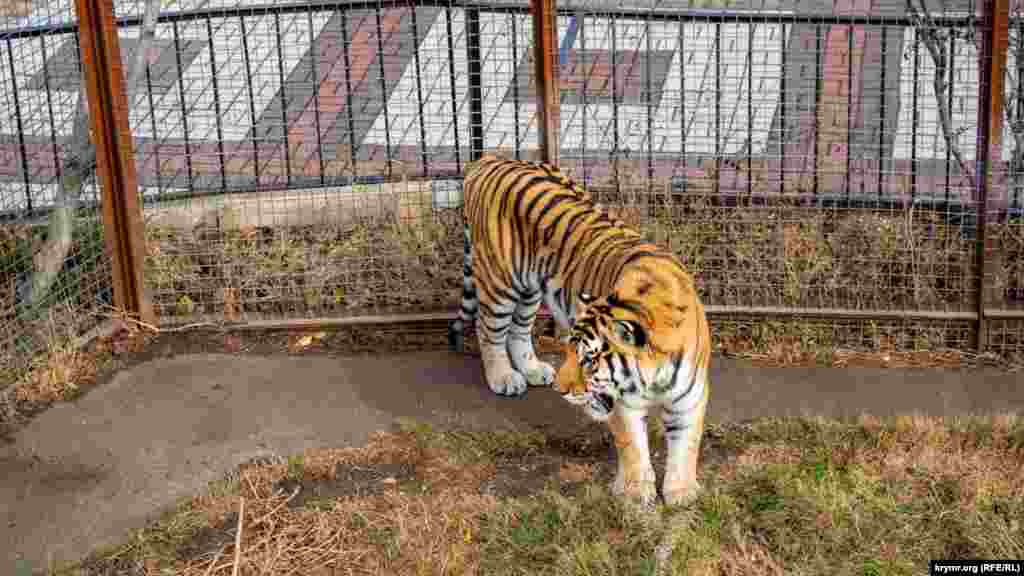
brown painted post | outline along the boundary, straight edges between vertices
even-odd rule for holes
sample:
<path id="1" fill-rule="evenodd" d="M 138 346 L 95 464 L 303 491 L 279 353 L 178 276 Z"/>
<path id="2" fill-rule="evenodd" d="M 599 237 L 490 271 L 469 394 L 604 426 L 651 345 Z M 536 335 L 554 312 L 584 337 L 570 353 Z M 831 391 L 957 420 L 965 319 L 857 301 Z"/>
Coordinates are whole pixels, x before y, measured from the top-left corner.
<path id="1" fill-rule="evenodd" d="M 982 45 L 979 54 L 981 100 L 978 110 L 978 142 L 975 180 L 978 206 L 978 230 L 976 244 L 977 269 L 976 273 L 977 323 L 976 345 L 979 353 L 983 352 L 987 345 L 987 332 L 985 309 L 989 298 L 987 292 L 988 284 L 987 280 L 988 256 L 997 256 L 986 235 L 987 205 L 991 182 L 992 160 L 994 154 L 998 159 L 1001 146 L 1001 133 L 1004 95 L 1003 89 L 1008 40 L 1008 23 L 1009 9 L 1008 0 L 985 0 L 982 18 Z"/>
<path id="2" fill-rule="evenodd" d="M 558 52 L 557 8 L 556 0 L 531 0 L 531 11 L 533 20 L 535 76 L 537 95 L 538 125 L 541 160 L 557 165 L 559 160 L 560 136 L 560 94 Z"/>
<path id="3" fill-rule="evenodd" d="M 155 316 L 145 291 L 143 279 L 144 251 L 144 227 L 139 198 L 122 61 L 112 0 L 76 0 L 84 85 L 87 96 L 88 113 L 96 155 L 98 180 L 101 185 L 105 242 L 112 259 L 112 277 L 115 306 L 145 322 L 155 323 Z"/>

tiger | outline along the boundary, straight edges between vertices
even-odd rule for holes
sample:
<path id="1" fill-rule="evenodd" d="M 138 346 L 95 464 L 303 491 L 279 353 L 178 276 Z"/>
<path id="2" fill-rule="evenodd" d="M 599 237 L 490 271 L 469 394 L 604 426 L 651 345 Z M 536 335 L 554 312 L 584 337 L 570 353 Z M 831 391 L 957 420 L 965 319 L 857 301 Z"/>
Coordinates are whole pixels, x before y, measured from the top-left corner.
<path id="1" fill-rule="evenodd" d="M 449 329 L 449 344 L 454 351 L 464 351 L 466 326 L 475 322 L 485 381 L 494 394 L 520 397 L 530 386 L 555 388 L 567 402 L 579 406 L 594 421 L 607 423 L 616 445 L 617 472 L 611 487 L 613 494 L 652 504 L 658 497 L 647 434 L 648 416 L 659 412 L 664 426 L 668 453 L 661 493 L 667 505 L 690 503 L 702 489 L 697 477 L 697 463 L 709 395 L 710 329 L 692 277 L 677 257 L 596 206 L 589 193 L 552 164 L 484 155 L 467 165 L 463 181 L 464 264 L 460 309 Z M 564 361 L 558 370 L 539 359 L 533 346 L 532 331 L 541 302 L 546 305 L 562 334 Z"/>

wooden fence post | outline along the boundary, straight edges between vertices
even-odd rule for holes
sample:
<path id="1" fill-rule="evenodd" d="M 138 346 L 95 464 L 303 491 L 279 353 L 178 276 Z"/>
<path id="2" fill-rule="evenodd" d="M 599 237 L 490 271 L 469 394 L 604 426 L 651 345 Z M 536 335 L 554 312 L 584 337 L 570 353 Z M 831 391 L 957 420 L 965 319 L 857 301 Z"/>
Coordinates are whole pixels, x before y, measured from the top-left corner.
<path id="1" fill-rule="evenodd" d="M 559 56 L 556 0 L 531 0 L 531 8 L 534 36 L 534 53 L 539 139 L 541 160 L 557 166 L 559 159 L 560 135 L 560 109 Z"/>
<path id="2" fill-rule="evenodd" d="M 112 276 L 114 305 L 144 322 L 155 323 L 155 315 L 145 291 L 143 276 L 145 237 L 129 121 L 123 64 L 119 44 L 118 30 L 114 19 L 113 0 L 76 0 L 84 86 L 87 96 L 88 114 L 96 153 L 97 177 L 102 189 L 102 206 L 105 242 L 112 259 Z"/>
<path id="3" fill-rule="evenodd" d="M 978 55 L 980 76 L 981 100 L 978 110 L 978 129 L 975 176 L 978 227 L 976 241 L 976 300 L 977 304 L 976 349 L 981 354 L 987 346 L 987 328 L 985 311 L 988 300 L 987 279 L 988 257 L 992 247 L 986 235 L 987 210 L 993 154 L 999 157 L 1004 96 L 1003 87 L 1008 44 L 1008 21 L 1009 11 L 1008 0 L 985 0 L 983 4 L 981 48 Z"/>

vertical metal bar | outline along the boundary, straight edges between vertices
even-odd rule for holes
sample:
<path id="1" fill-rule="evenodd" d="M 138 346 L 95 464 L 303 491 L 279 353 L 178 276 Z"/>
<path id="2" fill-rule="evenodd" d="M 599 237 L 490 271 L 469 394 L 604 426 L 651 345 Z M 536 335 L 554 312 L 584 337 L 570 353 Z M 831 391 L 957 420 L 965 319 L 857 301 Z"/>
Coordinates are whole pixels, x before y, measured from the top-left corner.
<path id="1" fill-rule="evenodd" d="M 213 39 L 213 32 L 211 18 L 209 14 L 206 15 L 206 25 L 208 37 L 208 44 L 210 52 L 211 74 L 211 83 L 214 99 L 214 106 L 217 137 L 217 144 L 221 178 L 221 190 L 227 189 L 226 166 L 224 148 L 221 105 L 217 74 L 218 71 L 216 63 L 216 52 Z"/>
<path id="2" fill-rule="evenodd" d="M 917 27 L 914 30 L 914 44 L 913 51 L 914 55 L 913 76 L 912 108 L 913 114 L 912 118 L 911 151 L 911 199 L 916 198 L 917 178 L 917 136 L 919 120 L 919 108 L 918 103 L 919 83 L 919 48 L 920 42 Z"/>
<path id="3" fill-rule="evenodd" d="M 483 152 L 484 145 L 482 97 L 482 66 L 480 46 L 480 14 L 479 9 L 472 7 L 465 8 L 466 24 L 468 72 L 470 119 L 470 140 L 471 144 L 470 155 L 472 161 L 480 158 Z"/>
<path id="4" fill-rule="evenodd" d="M 819 191 L 819 146 L 821 125 L 820 104 L 823 81 L 822 29 L 820 24 L 815 26 L 816 43 L 815 58 L 815 95 L 813 111 L 814 119 L 813 160 L 813 195 L 815 199 L 818 197 Z"/>
<path id="5" fill-rule="evenodd" d="M 748 22 L 747 74 L 746 72 L 747 84 L 747 114 L 748 118 L 747 133 L 747 193 L 748 199 L 752 197 L 753 148 L 752 136 L 753 126 L 752 99 L 753 56 L 754 33 L 755 25 Z"/>
<path id="6" fill-rule="evenodd" d="M 531 11 L 533 20 L 535 76 L 537 84 L 537 104 L 540 151 L 542 160 L 553 165 L 558 165 L 560 148 L 560 98 L 559 67 L 557 62 L 558 48 L 557 7 L 556 0 L 531 0 Z"/>
<path id="7" fill-rule="evenodd" d="M 420 40 L 418 32 L 417 6 L 413 5 L 411 9 L 412 30 L 416 88 L 417 92 L 418 119 L 420 134 L 419 146 L 420 150 L 421 161 L 423 168 L 422 173 L 424 176 L 429 174 L 429 167 L 426 142 L 426 134 L 424 104 L 422 89 L 422 75 L 419 51 Z"/>
<path id="8" fill-rule="evenodd" d="M 143 276 L 145 252 L 144 231 L 128 114 L 128 106 L 117 27 L 114 18 L 112 0 L 76 0 L 83 60 L 83 78 L 88 101 L 89 116 L 96 153 L 98 179 L 102 186 L 102 205 L 106 245 L 112 260 L 112 279 L 115 305 L 145 322 L 155 323 L 154 311 L 147 298 Z"/>
<path id="9" fill-rule="evenodd" d="M 852 84 L 853 76 L 853 40 L 854 28 L 852 24 L 847 26 L 847 86 L 846 95 L 847 123 L 845 131 L 846 146 L 845 155 L 844 196 L 848 199 L 850 195 L 850 185 L 851 134 L 853 128 L 853 116 L 852 95 L 854 88 Z"/>
<path id="10" fill-rule="evenodd" d="M 377 57 L 380 82 L 381 96 L 383 103 L 383 114 L 385 129 L 386 161 L 386 173 L 389 180 L 392 178 L 393 169 L 393 163 L 390 133 L 390 114 L 388 108 L 388 97 L 385 72 L 384 61 L 383 41 L 381 8 L 378 6 L 375 11 L 377 46 Z"/>
<path id="11" fill-rule="evenodd" d="M 50 62 L 47 56 L 46 35 L 40 35 L 41 52 L 43 55 L 43 75 L 44 87 L 46 94 L 48 116 L 51 138 L 51 146 L 55 171 L 55 176 L 58 183 L 62 178 L 62 171 L 57 140 L 57 132 L 53 107 L 53 95 L 50 81 L 49 66 Z"/>
<path id="12" fill-rule="evenodd" d="M 886 73 L 888 66 L 886 61 L 887 55 L 887 44 L 888 30 L 887 26 L 883 25 L 881 31 L 881 64 L 880 69 L 881 79 L 879 91 L 880 105 L 880 121 L 878 135 L 878 154 L 877 197 L 880 199 L 883 193 L 884 179 L 884 169 L 886 162 L 884 145 L 885 137 L 885 132 L 887 125 L 887 78 Z"/>
<path id="13" fill-rule="evenodd" d="M 311 54 L 311 71 L 313 79 L 314 121 L 316 132 L 318 166 L 320 185 L 322 186 L 326 184 L 325 164 L 323 154 L 323 146 L 320 117 L 321 113 L 319 94 L 321 83 L 319 67 L 319 63 L 321 55 L 318 37 L 314 32 L 314 24 L 312 16 L 313 8 L 308 6 L 307 11 L 307 16 L 311 39 L 311 44 L 310 48 Z"/>
<path id="14" fill-rule="evenodd" d="M 446 24 L 446 31 L 448 55 L 450 93 L 454 136 L 456 165 L 460 173 L 462 171 L 461 150 L 459 135 L 458 110 L 458 103 L 455 85 L 454 50 L 454 42 L 451 13 L 452 8 L 449 7 L 445 9 Z"/>
<path id="15" fill-rule="evenodd" d="M 191 153 L 188 122 L 188 111 L 186 106 L 185 97 L 183 69 L 184 69 L 181 58 L 181 46 L 178 22 L 172 21 L 173 42 L 175 47 L 175 56 L 177 72 L 179 101 L 183 132 L 185 152 L 185 158 L 187 170 L 187 188 L 190 192 L 193 191 L 193 177 Z M 90 0 L 76 0 L 80 2 Z"/>
<path id="16" fill-rule="evenodd" d="M 281 99 L 281 107 L 282 119 L 281 131 L 284 142 L 284 147 L 286 179 L 286 185 L 290 186 L 292 181 L 290 160 L 291 152 L 288 131 L 288 119 L 287 108 L 288 104 L 287 89 L 283 52 L 283 41 L 280 26 L 280 13 L 274 13 L 275 34 L 278 62 L 279 87 L 279 92 Z"/>
<path id="17" fill-rule="evenodd" d="M 513 72 L 512 84 L 513 96 L 514 136 L 515 144 L 514 155 L 516 160 L 521 160 L 520 120 L 519 115 L 520 110 L 518 69 L 519 65 L 518 42 L 518 29 L 517 24 L 518 18 L 518 14 L 514 12 L 510 14 L 512 29 Z"/>
<path id="18" fill-rule="evenodd" d="M 77 27 L 73 33 L 74 41 L 74 46 L 76 54 L 76 65 L 78 71 L 81 76 L 84 72 L 82 61 L 81 38 Z"/>
<path id="19" fill-rule="evenodd" d="M 645 20 L 645 42 L 646 54 L 644 75 L 645 73 L 645 94 L 646 112 L 647 168 L 647 184 L 648 204 L 654 201 L 652 190 L 654 174 L 653 159 L 653 141 L 654 137 L 653 124 L 652 96 L 651 77 L 652 73 L 651 68 L 652 55 L 651 46 L 650 17 Z"/>
<path id="20" fill-rule="evenodd" d="M 153 94 L 153 87 L 151 71 L 151 67 L 147 61 L 145 70 L 147 90 L 147 98 L 150 111 L 151 126 L 154 142 L 154 167 L 158 194 L 161 194 L 163 190 L 162 177 L 162 165 L 160 157 L 160 150 L 159 137 L 156 109 Z"/>
<path id="21" fill-rule="evenodd" d="M 715 122 L 715 150 L 714 157 L 715 169 L 713 189 L 715 197 L 719 197 L 721 184 L 721 26 L 721 22 L 716 22 L 715 27 L 715 90 L 715 110 L 714 114 Z"/>
<path id="22" fill-rule="evenodd" d="M 33 207 L 28 164 L 27 154 L 21 109 L 21 102 L 18 91 L 18 85 L 13 54 L 13 48 L 9 37 L 6 42 L 11 79 L 12 95 L 15 104 L 14 109 L 17 129 L 23 176 L 23 181 L 25 186 L 26 208 L 28 213 L 33 212 Z"/>
<path id="23" fill-rule="evenodd" d="M 253 153 L 253 160 L 255 184 L 258 188 L 260 181 L 259 146 L 257 131 L 257 124 L 258 120 L 255 103 L 254 95 L 253 76 L 249 54 L 248 37 L 246 25 L 246 18 L 243 14 L 240 18 L 240 27 L 242 39 L 244 65 L 246 72 L 247 88 L 249 104 L 251 124 L 251 134 Z"/>
<path id="24" fill-rule="evenodd" d="M 784 196 L 786 188 L 786 168 L 785 163 L 786 159 L 785 154 L 787 139 L 786 140 L 787 128 L 787 88 L 786 81 L 788 72 L 787 67 L 787 47 L 786 40 L 788 36 L 787 31 L 788 24 L 781 24 L 782 32 L 780 36 L 781 68 L 780 93 L 780 124 L 779 147 L 780 183 L 780 194 Z"/>
<path id="25" fill-rule="evenodd" d="M 988 191 L 992 149 L 997 147 L 1000 138 L 1004 73 L 1008 32 L 1008 0 L 984 0 L 982 40 L 978 57 L 981 94 L 978 110 L 977 148 L 975 174 L 978 230 L 976 241 L 976 310 L 977 314 L 976 341 L 977 350 L 982 353 L 987 345 L 987 328 L 985 312 L 986 299 L 986 258 L 988 250 L 986 232 Z"/>
<path id="26" fill-rule="evenodd" d="M 677 49 L 679 53 L 680 65 L 679 63 L 680 81 L 679 87 L 680 99 L 680 132 L 681 150 L 680 155 L 683 168 L 683 178 L 685 183 L 687 176 L 688 162 L 686 150 L 687 131 L 686 102 L 686 63 L 685 40 L 685 22 L 681 18 L 678 24 L 678 44 Z"/>
<path id="27" fill-rule="evenodd" d="M 616 195 L 621 201 L 621 189 L 619 165 L 619 149 L 620 143 L 619 120 L 618 84 L 617 80 L 619 67 L 618 64 L 617 41 L 616 24 L 615 16 L 613 14 L 610 20 L 611 47 L 610 58 L 610 76 L 611 84 L 613 123 L 613 144 L 612 151 L 613 171 L 615 183 Z"/>
<path id="28" fill-rule="evenodd" d="M 350 42 L 348 28 L 348 13 L 346 9 L 339 7 L 342 42 L 345 75 L 346 97 L 346 115 L 349 146 L 349 151 L 352 174 L 356 175 L 356 153 L 355 132 L 353 110 L 353 95 L 351 83 L 351 65 L 349 48 Z"/>
<path id="29" fill-rule="evenodd" d="M 583 83 L 578 89 L 582 102 L 582 108 L 581 127 L 582 131 L 581 144 L 581 157 L 583 178 L 585 183 L 589 183 L 589 164 L 587 160 L 587 142 L 588 138 L 587 125 L 587 118 L 589 113 L 588 92 L 589 81 L 593 68 L 590 64 L 590 58 L 586 51 L 585 14 L 581 11 L 577 16 L 580 44 L 580 48 L 575 61 L 577 66 L 582 64 L 584 68 Z"/>
<path id="30" fill-rule="evenodd" d="M 950 30 L 949 39 L 949 59 L 947 69 L 948 74 L 947 87 L 947 110 L 953 111 L 953 88 L 955 77 L 955 35 Z M 951 146 L 947 145 L 946 150 L 945 173 L 945 200 L 948 202 L 950 198 L 951 174 L 951 163 L 952 159 Z"/>

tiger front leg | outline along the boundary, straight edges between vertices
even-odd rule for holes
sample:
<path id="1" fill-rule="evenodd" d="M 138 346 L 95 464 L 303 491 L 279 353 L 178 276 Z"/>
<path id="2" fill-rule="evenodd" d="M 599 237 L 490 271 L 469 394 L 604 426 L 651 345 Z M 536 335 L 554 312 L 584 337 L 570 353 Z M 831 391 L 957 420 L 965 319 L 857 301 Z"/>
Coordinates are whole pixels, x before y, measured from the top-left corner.
<path id="1" fill-rule="evenodd" d="M 695 403 L 685 406 L 670 407 L 663 412 L 663 418 L 667 443 L 667 454 L 666 471 L 662 489 L 665 503 L 671 506 L 689 504 L 700 494 L 701 486 L 697 478 L 697 465 L 704 428 L 704 419 L 707 403 L 707 390 L 706 387 Z"/>
<path id="2" fill-rule="evenodd" d="M 616 445 L 618 471 L 611 488 L 613 494 L 635 500 L 645 507 L 653 504 L 657 496 L 656 477 L 650 457 L 646 422 L 647 410 L 639 410 L 625 407 L 623 402 L 617 402 L 608 421 Z"/>
<path id="3" fill-rule="evenodd" d="M 525 379 L 529 386 L 551 386 L 554 381 L 556 372 L 553 366 L 538 359 L 534 347 L 532 335 L 533 327 L 540 304 L 540 294 L 530 297 L 523 302 L 517 303 L 513 313 L 508 335 L 508 352 L 513 366 Z"/>

